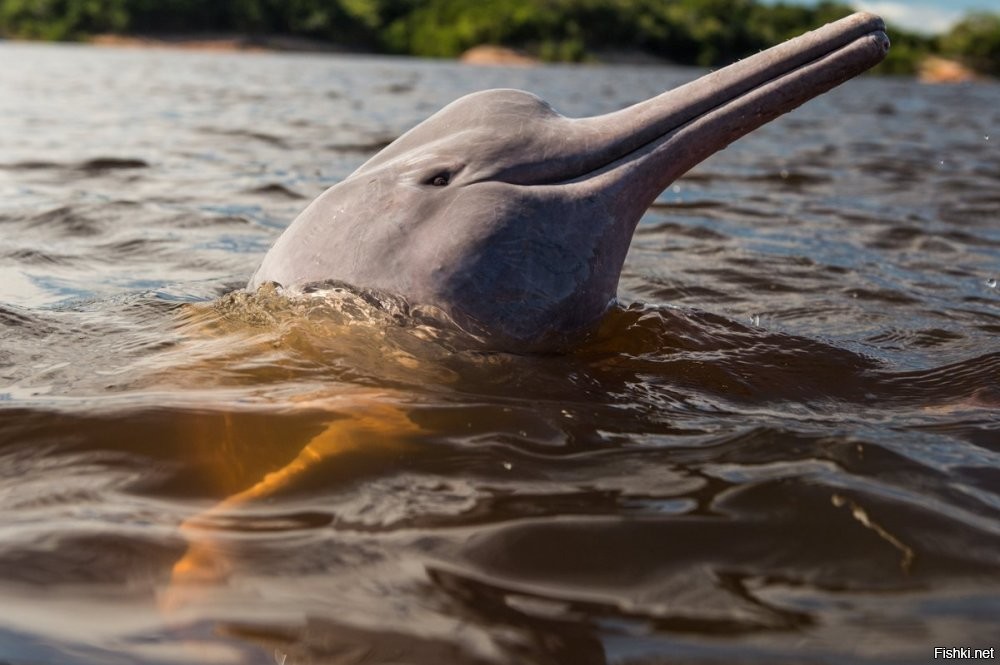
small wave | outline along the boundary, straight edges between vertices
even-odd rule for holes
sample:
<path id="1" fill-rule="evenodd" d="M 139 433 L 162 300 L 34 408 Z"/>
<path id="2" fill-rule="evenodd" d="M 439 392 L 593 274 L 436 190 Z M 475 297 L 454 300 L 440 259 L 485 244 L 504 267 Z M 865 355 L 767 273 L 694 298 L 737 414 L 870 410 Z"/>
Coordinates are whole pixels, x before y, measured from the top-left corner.
<path id="1" fill-rule="evenodd" d="M 807 187 L 828 184 L 834 180 L 830 175 L 800 171 L 781 170 L 776 172 L 770 172 L 745 176 L 739 179 L 745 182 L 756 183 L 772 183 L 789 187 Z"/>
<path id="2" fill-rule="evenodd" d="M 636 293 L 660 302 L 675 302 L 689 300 L 704 302 L 710 301 L 716 303 L 737 302 L 738 298 L 732 297 L 725 290 L 712 288 L 704 284 L 694 284 L 678 282 L 674 283 L 664 279 L 646 278 L 645 283 L 636 287 Z"/>
<path id="3" fill-rule="evenodd" d="M 201 129 L 202 132 L 209 134 L 234 138 L 239 139 L 249 139 L 270 145 L 282 149 L 289 149 L 290 145 L 285 138 L 272 134 L 256 130 L 230 129 L 206 127 Z"/>
<path id="4" fill-rule="evenodd" d="M 324 148 L 336 152 L 365 153 L 374 153 L 384 148 L 394 141 L 396 137 L 387 137 L 375 137 L 368 141 L 332 143 L 328 144 Z"/>
<path id="5" fill-rule="evenodd" d="M 279 183 L 267 183 L 244 191 L 250 194 L 257 194 L 287 199 L 299 199 L 306 198 L 301 194 Z"/>
<path id="6" fill-rule="evenodd" d="M 41 160 L 29 160 L 0 165 L 0 168 L 12 170 L 23 170 L 27 171 L 36 170 L 74 170 L 83 172 L 94 173 L 126 169 L 140 169 L 150 167 L 149 163 L 143 159 L 123 157 L 95 157 L 75 163 L 63 163 Z"/>
<path id="7" fill-rule="evenodd" d="M 40 265 L 51 266 L 66 265 L 72 262 L 74 258 L 67 255 L 58 255 L 51 252 L 38 249 L 23 248 L 6 253 L 6 257 L 23 264 L 30 265 Z"/>
<path id="8" fill-rule="evenodd" d="M 26 328 L 33 328 L 39 325 L 40 321 L 39 317 L 31 310 L 7 304 L 0 303 L 0 325 L 7 327 Z M 46 325 L 44 329 L 49 330 Z"/>
<path id="9" fill-rule="evenodd" d="M 641 227 L 636 232 L 641 235 L 667 234 L 703 240 L 720 241 L 729 240 L 728 236 L 716 230 L 703 226 L 681 224 L 674 222 L 663 222 Z M 675 207 L 668 204 L 656 205 L 656 209 L 667 211 Z M 689 205 L 688 210 L 693 208 Z"/>
<path id="10" fill-rule="evenodd" d="M 88 215 L 85 210 L 77 206 L 60 206 L 60 207 L 36 214 L 21 216 L 18 221 L 25 226 L 38 227 L 46 226 L 58 228 L 60 232 L 70 236 L 95 236 L 101 234 L 106 226 L 105 221 L 98 216 Z"/>
<path id="11" fill-rule="evenodd" d="M 911 346 L 919 348 L 932 348 L 945 345 L 966 338 L 963 334 L 950 330 L 935 328 L 913 330 L 893 328 L 887 328 L 865 339 L 866 342 L 885 348 L 906 348 Z"/>
<path id="12" fill-rule="evenodd" d="M 0 165 L 0 168 L 8 169 L 13 171 L 22 170 L 30 171 L 33 170 L 47 170 L 64 168 L 64 165 L 55 162 L 39 160 L 28 160 L 8 164 Z"/>
<path id="13" fill-rule="evenodd" d="M 133 201 L 118 200 L 96 204 L 84 203 L 61 206 L 41 212 L 20 214 L 9 217 L 9 221 L 35 233 L 42 229 L 53 231 L 70 236 L 86 238 L 103 234 L 108 230 L 118 228 L 123 218 L 136 216 L 143 208 Z"/>
<path id="14" fill-rule="evenodd" d="M 148 168 L 149 164 L 145 160 L 134 158 L 102 157 L 89 159 L 80 163 L 77 167 L 79 170 L 89 172 L 101 172 L 115 170 Z"/>
<path id="15" fill-rule="evenodd" d="M 597 353 L 614 353 L 614 365 L 621 370 L 632 370 L 648 381 L 677 385 L 716 400 L 763 405 L 775 401 L 811 402 L 832 400 L 865 401 L 870 393 L 869 372 L 879 367 L 879 363 L 870 357 L 818 340 L 741 324 L 726 317 L 695 310 L 665 308 L 646 305 L 635 305 L 609 313 L 589 340 L 577 353 L 587 356 Z"/>
<path id="16" fill-rule="evenodd" d="M 634 305 L 612 311 L 577 353 L 586 356 L 597 353 L 619 354 L 614 364 L 622 370 L 631 366 L 645 373 L 647 380 L 674 381 L 720 399 L 764 403 L 775 400 L 818 401 L 833 399 L 866 404 L 876 400 L 885 405 L 917 405 L 930 408 L 992 408 L 1000 404 L 993 387 L 1000 384 L 1000 354 L 992 353 L 924 370 L 897 372 L 883 361 L 820 340 L 743 325 L 728 318 L 695 310 L 665 308 L 647 305 Z M 966 337 L 960 333 L 942 329 L 905 330 L 891 329 L 868 338 L 868 344 L 929 348 L 945 347 Z"/>
<path id="17" fill-rule="evenodd" d="M 866 301 L 882 302 L 892 304 L 919 304 L 919 300 L 900 291 L 889 289 L 877 289 L 851 288 L 844 291 L 845 295 L 850 298 Z"/>
<path id="18" fill-rule="evenodd" d="M 886 395 L 892 399 L 906 401 L 919 400 L 934 406 L 948 405 L 995 408 L 1000 407 L 1000 396 L 995 389 L 1000 383 L 1000 353 L 993 352 L 926 370 L 888 374 L 881 378 L 880 383 Z"/>
<path id="19" fill-rule="evenodd" d="M 398 82 L 385 85 L 378 89 L 379 92 L 383 92 L 395 95 L 408 93 L 413 91 L 416 85 L 416 81 L 408 81 L 406 82 Z"/>

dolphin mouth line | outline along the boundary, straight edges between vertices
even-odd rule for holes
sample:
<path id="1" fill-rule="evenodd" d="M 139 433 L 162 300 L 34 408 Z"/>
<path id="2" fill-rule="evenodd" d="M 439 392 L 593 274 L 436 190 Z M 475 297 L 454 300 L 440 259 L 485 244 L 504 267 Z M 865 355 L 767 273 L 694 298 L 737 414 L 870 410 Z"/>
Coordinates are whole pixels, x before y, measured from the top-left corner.
<path id="1" fill-rule="evenodd" d="M 675 158 L 678 143 L 696 142 L 700 137 L 705 147 L 693 146 L 690 159 L 674 161 L 668 168 L 669 178 L 664 187 L 706 157 L 753 130 L 870 68 L 883 59 L 889 48 L 889 41 L 882 18 L 868 14 L 856 14 L 753 55 L 665 93 L 658 98 L 603 116 L 573 122 L 610 120 L 629 114 L 634 108 L 664 99 L 679 106 L 664 117 L 654 118 L 638 140 L 622 140 L 620 150 L 605 155 L 603 161 L 575 174 L 513 184 L 543 186 L 582 183 L 620 169 L 669 144 Z M 714 137 L 698 130 L 702 127 L 716 131 Z M 690 103 L 684 97 L 692 95 Z"/>

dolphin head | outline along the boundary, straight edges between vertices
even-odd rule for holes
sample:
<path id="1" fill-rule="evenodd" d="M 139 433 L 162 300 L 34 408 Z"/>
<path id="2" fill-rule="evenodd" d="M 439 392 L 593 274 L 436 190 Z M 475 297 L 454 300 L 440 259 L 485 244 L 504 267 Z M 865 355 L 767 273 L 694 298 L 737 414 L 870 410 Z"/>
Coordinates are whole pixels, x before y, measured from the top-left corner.
<path id="1" fill-rule="evenodd" d="M 273 281 L 292 291 L 319 282 L 333 281 L 392 292 L 412 303 L 440 307 L 461 326 L 510 348 L 539 348 L 595 323 L 612 302 L 633 231 L 650 204 L 674 179 L 739 137 L 873 66 L 885 56 L 889 45 L 881 18 L 860 12 L 628 108 L 602 116 L 574 119 L 562 116 L 535 95 L 517 90 L 491 90 L 464 96 L 410 130 L 311 203 L 275 242 L 250 280 L 248 289 Z"/>

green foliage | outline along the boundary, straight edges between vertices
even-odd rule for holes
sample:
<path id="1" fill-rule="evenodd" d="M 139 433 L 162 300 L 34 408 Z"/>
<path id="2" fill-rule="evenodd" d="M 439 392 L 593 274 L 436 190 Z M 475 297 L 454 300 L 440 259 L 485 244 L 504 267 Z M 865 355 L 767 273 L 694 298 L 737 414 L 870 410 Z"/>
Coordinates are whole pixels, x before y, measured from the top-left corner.
<path id="1" fill-rule="evenodd" d="M 0 34 L 40 39 L 67 40 L 102 32 L 131 32 L 148 34 L 178 32 L 231 32 L 293 34 L 331 40 L 357 47 L 373 48 L 378 46 L 377 31 L 383 14 L 392 15 L 392 9 L 408 4 L 399 0 L 221 0 L 209 2 L 202 0 L 0 0 Z"/>
<path id="2" fill-rule="evenodd" d="M 0 34 L 40 39 L 76 39 L 98 32 L 228 32 L 301 35 L 331 41 L 350 47 L 432 57 L 453 57 L 480 43 L 520 48 L 545 60 L 574 61 L 589 59 L 603 50 L 637 50 L 683 64 L 721 66 L 852 12 L 848 4 L 827 0 L 811 7 L 798 4 L 765 4 L 756 0 L 213 0 L 0 0 Z M 889 27 L 893 45 L 888 58 L 878 69 L 883 73 L 912 73 L 929 52 L 957 58 L 980 71 L 1000 76 L 1000 14 L 973 14 L 937 40 Z"/>
<path id="3" fill-rule="evenodd" d="M 975 13 L 968 16 L 940 38 L 940 50 L 943 55 L 959 59 L 975 70 L 995 76 L 1000 76 L 1000 14 Z"/>
<path id="4" fill-rule="evenodd" d="M 485 43 L 521 47 L 545 59 L 578 60 L 590 52 L 611 48 L 634 48 L 681 63 L 711 66 L 724 64 L 851 12 L 849 6 L 826 2 L 814 8 L 779 5 L 771 8 L 752 0 L 592 0 L 498 0 L 474 3 L 469 0 L 431 0 L 392 21 L 384 34 L 384 45 L 393 52 L 433 56 L 454 56 L 475 45 Z"/>
<path id="5" fill-rule="evenodd" d="M 120 0 L 125 6 L 129 18 L 126 30 L 145 32 L 183 31 L 192 25 L 204 26 L 199 31 L 209 31 L 220 30 L 229 19 L 227 8 L 223 3 L 209 3 L 198 0 Z"/>
<path id="6" fill-rule="evenodd" d="M 546 59 L 557 60 L 576 60 L 584 56 L 586 27 L 595 24 L 601 18 L 610 19 L 609 28 L 614 30 L 615 18 L 606 11 L 608 3 L 597 0 L 513 0 L 471 3 L 467 0 L 430 0 L 406 15 L 400 17 L 389 25 L 385 35 L 385 44 L 391 51 L 426 56 L 455 56 L 477 44 L 491 44 L 515 46 L 527 49 Z"/>
<path id="7" fill-rule="evenodd" d="M 847 16 L 853 11 L 849 5 L 826 1 L 812 7 L 796 4 L 785 4 L 781 3 L 771 6 L 755 4 L 747 19 L 748 23 L 747 29 L 769 45 L 776 44 L 798 35 L 805 29 L 814 28 Z"/>
<path id="8" fill-rule="evenodd" d="M 51 40 L 73 39 L 83 34 L 121 30 L 127 25 L 128 17 L 124 0 L 0 0 L 0 34 L 13 34 L 29 38 Z"/>

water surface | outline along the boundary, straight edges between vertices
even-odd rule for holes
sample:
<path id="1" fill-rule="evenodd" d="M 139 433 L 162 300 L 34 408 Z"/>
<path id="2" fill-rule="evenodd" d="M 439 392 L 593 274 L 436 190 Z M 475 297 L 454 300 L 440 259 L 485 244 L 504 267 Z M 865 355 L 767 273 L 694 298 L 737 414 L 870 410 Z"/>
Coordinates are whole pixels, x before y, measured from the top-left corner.
<path id="1" fill-rule="evenodd" d="M 775 122 L 706 161 L 662 195 L 640 224 L 622 277 L 619 306 L 566 354 L 492 354 L 397 298 L 340 290 L 299 301 L 239 291 L 273 239 L 306 203 L 405 130 L 460 94 L 495 86 L 533 90 L 569 116 L 613 110 L 695 77 L 698 70 L 660 67 L 477 69 L 449 63 L 384 58 L 121 50 L 6 43 L 0 47 L 0 660 L 11 664 L 174 663 L 912 663 L 932 660 L 934 646 L 995 647 L 1000 597 L 1000 85 L 931 87 L 908 80 L 861 78 Z"/>

